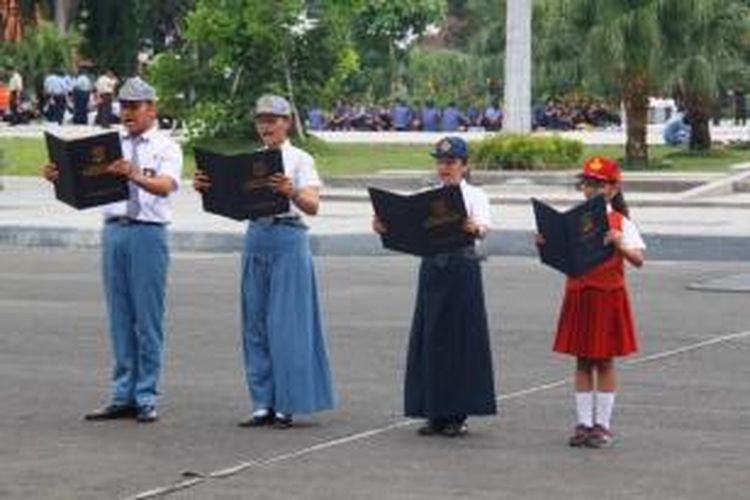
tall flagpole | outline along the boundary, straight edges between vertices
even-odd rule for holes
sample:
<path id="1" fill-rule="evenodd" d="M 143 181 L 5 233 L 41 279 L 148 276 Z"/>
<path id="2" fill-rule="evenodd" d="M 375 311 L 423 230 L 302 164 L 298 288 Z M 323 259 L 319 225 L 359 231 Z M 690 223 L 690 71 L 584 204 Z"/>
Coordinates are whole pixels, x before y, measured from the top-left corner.
<path id="1" fill-rule="evenodd" d="M 519 133 L 530 133 L 531 128 L 532 46 L 532 6 L 533 0 L 507 0 L 506 31 L 506 50 L 504 96 L 504 114 L 503 129 L 508 132 Z"/>

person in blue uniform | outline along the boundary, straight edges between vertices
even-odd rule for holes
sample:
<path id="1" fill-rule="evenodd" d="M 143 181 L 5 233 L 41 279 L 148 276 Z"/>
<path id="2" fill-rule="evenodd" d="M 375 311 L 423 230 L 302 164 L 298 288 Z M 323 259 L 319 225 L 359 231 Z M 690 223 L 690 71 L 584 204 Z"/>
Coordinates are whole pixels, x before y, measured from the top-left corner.
<path id="1" fill-rule="evenodd" d="M 421 109 L 421 125 L 423 131 L 436 132 L 440 130 L 441 113 L 439 108 L 436 107 L 434 101 L 428 100 Z"/>
<path id="2" fill-rule="evenodd" d="M 456 132 L 463 126 L 466 121 L 461 112 L 456 105 L 455 102 L 451 102 L 445 109 L 442 114 L 441 127 L 444 132 Z"/>
<path id="3" fill-rule="evenodd" d="M 423 258 L 420 266 L 417 296 L 408 349 L 404 399 L 406 416 L 427 419 L 418 432 L 422 436 L 441 435 L 452 437 L 465 435 L 468 431 L 466 420 L 469 415 L 491 415 L 496 413 L 496 403 L 492 359 L 479 256 L 473 244 L 454 252 Z M 483 190 L 467 182 L 468 166 L 468 146 L 462 138 L 446 137 L 437 143 L 432 155 L 436 160 L 436 168 L 441 185 L 460 185 L 467 215 L 463 230 L 477 238 L 485 238 L 491 226 L 489 199 Z M 379 233 L 387 232 L 388 228 L 376 216 L 372 228 Z"/>
<path id="4" fill-rule="evenodd" d="M 497 131 L 502 128 L 503 112 L 498 101 L 495 100 L 486 108 L 482 117 L 482 126 L 489 131 Z"/>
<path id="5" fill-rule="evenodd" d="M 279 96 L 265 95 L 257 101 L 255 113 L 255 126 L 265 148 L 281 150 L 284 174 L 278 174 L 271 179 L 271 188 L 290 200 L 291 210 L 287 213 L 257 219 L 249 223 L 245 237 L 242 261 L 242 336 L 246 379 L 252 401 L 253 411 L 249 418 L 238 423 L 242 427 L 272 426 L 279 428 L 292 427 L 294 415 L 314 413 L 333 408 L 334 398 L 309 239 L 303 217 L 317 215 L 319 208 L 319 191 L 322 184 L 315 167 L 314 159 L 307 153 L 291 144 L 288 137 L 292 122 L 292 108 L 287 100 Z M 210 189 L 210 181 L 202 171 L 196 171 L 193 187 L 199 191 Z"/>
<path id="6" fill-rule="evenodd" d="M 308 112 L 308 124 L 309 130 L 316 131 L 320 131 L 325 130 L 327 121 L 325 115 L 319 106 L 313 105 Z"/>
<path id="7" fill-rule="evenodd" d="M 156 92 L 150 85 L 138 77 L 126 81 L 118 94 L 125 130 L 121 137 L 123 158 L 107 167 L 111 174 L 125 178 L 129 181 L 130 195 L 128 200 L 103 206 L 104 224 L 102 235 L 102 266 L 104 287 L 109 323 L 109 332 L 114 361 L 112 373 L 112 393 L 110 403 L 84 416 L 90 421 L 134 418 L 141 423 L 155 422 L 158 418 L 156 403 L 163 356 L 164 340 L 163 320 L 165 307 L 165 294 L 169 257 L 167 238 L 167 226 L 171 221 L 170 197 L 179 187 L 183 161 L 181 149 L 177 143 L 157 129 Z M 46 165 L 43 174 L 50 182 L 56 182 L 59 175 L 57 165 Z"/>
<path id="8" fill-rule="evenodd" d="M 93 85 L 84 67 L 79 67 L 72 86 L 73 114 L 73 124 L 88 124 L 88 116 L 90 97 L 93 89 Z"/>
<path id="9" fill-rule="evenodd" d="M 410 107 L 406 105 L 402 99 L 397 99 L 395 104 L 391 110 L 391 117 L 393 129 L 397 131 L 407 131 L 411 129 L 413 117 L 413 113 Z"/>

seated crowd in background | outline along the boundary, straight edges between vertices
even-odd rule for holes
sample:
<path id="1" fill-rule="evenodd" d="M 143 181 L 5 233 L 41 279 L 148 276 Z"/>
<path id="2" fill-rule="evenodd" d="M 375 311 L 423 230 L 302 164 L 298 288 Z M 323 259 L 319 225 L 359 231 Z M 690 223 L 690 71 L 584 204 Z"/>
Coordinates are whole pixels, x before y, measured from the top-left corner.
<path id="1" fill-rule="evenodd" d="M 417 102 L 410 104 L 401 99 L 397 99 L 392 106 L 353 104 L 340 101 L 329 112 L 318 106 L 312 106 L 305 111 L 304 116 L 308 129 L 316 131 L 407 131 L 452 132 L 472 130 L 498 131 L 502 129 L 504 113 L 499 101 L 494 101 L 482 109 L 473 105 L 466 108 L 459 107 L 454 101 L 444 107 L 438 106 L 430 99 L 422 104 Z M 568 130 L 586 127 L 603 127 L 620 124 L 620 118 L 603 104 L 596 102 L 579 102 L 569 103 L 550 99 L 547 103 L 532 108 L 533 125 L 535 129 Z"/>
<path id="2" fill-rule="evenodd" d="M 612 111 L 605 105 L 599 102 L 583 99 L 565 100 L 550 99 L 545 104 L 534 106 L 533 115 L 534 128 L 553 130 L 572 130 L 590 127 L 595 128 L 603 128 L 611 126 L 619 126 L 621 122 L 620 116 Z"/>

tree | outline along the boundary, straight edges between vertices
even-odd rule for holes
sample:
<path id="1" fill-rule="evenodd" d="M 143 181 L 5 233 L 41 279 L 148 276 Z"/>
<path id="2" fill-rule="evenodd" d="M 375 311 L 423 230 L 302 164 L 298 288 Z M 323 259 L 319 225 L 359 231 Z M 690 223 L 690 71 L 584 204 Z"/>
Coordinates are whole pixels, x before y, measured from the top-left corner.
<path id="1" fill-rule="evenodd" d="M 593 73 L 619 88 L 626 115 L 626 143 L 625 158 L 627 166 L 648 166 L 647 130 L 649 94 L 657 85 L 654 76 L 661 51 L 660 0 L 565 0 L 574 28 L 586 35 L 586 63 L 588 73 Z"/>
<path id="2" fill-rule="evenodd" d="M 714 101 L 718 99 L 718 79 L 731 77 L 727 70 L 736 71 L 743 65 L 743 54 L 747 54 L 750 41 L 750 7 L 734 0 L 670 0 L 664 2 L 661 13 L 665 60 L 664 67 L 668 74 L 667 81 L 669 85 L 679 88 L 684 100 L 685 115 L 692 128 L 690 148 L 694 150 L 709 150 L 711 145 L 709 122 L 714 110 Z"/>
<path id="3" fill-rule="evenodd" d="M 0 50 L 8 60 L 12 61 L 14 68 L 23 74 L 29 88 L 33 89 L 37 96 L 41 95 L 45 76 L 56 69 L 69 69 L 73 67 L 74 58 L 80 42 L 79 37 L 74 33 L 62 36 L 51 22 L 42 21 L 35 25 L 27 28 L 19 42 L 11 44 L 3 44 Z"/>
<path id="4" fill-rule="evenodd" d="M 303 0 L 280 0 L 272 3 L 262 0 L 197 0 L 185 19 L 185 45 L 160 56 L 150 72 L 162 94 L 175 100 L 178 95 L 184 100 L 194 97 L 190 105 L 181 107 L 190 125 L 202 125 L 195 134 L 202 136 L 247 135 L 249 129 L 247 118 L 255 99 L 262 93 L 271 92 L 284 95 L 303 105 L 328 98 L 358 66 L 356 54 L 352 49 L 348 22 L 341 22 L 351 13 L 346 4 L 335 0 L 321 0 L 309 6 Z"/>
<path id="5" fill-rule="evenodd" d="M 144 42 L 149 41 L 156 51 L 164 50 L 168 45 L 181 42 L 182 37 L 182 21 L 195 2 L 191 0 L 82 0 L 77 13 L 76 24 L 84 35 L 83 54 L 97 62 L 101 68 L 112 67 L 120 74 L 129 75 L 134 73 L 137 65 L 137 55 Z"/>
<path id="6" fill-rule="evenodd" d="M 361 0 L 357 12 L 360 32 L 368 39 L 385 47 L 388 52 L 390 92 L 391 96 L 397 95 L 401 82 L 399 70 L 399 65 L 403 60 L 403 54 L 412 41 L 423 35 L 429 26 L 441 20 L 444 14 L 446 5 L 444 0 L 400 0 L 396 2 L 388 0 Z"/>
<path id="7" fill-rule="evenodd" d="M 478 70 L 476 77 L 480 85 L 479 96 L 487 96 L 491 99 L 500 99 L 502 87 L 501 83 L 504 77 L 506 34 L 506 0 L 463 0 L 462 5 L 458 2 L 453 2 L 453 9 L 460 7 L 464 17 L 456 37 L 459 44 L 463 39 L 463 44 L 458 46 L 473 56 L 477 61 Z"/>

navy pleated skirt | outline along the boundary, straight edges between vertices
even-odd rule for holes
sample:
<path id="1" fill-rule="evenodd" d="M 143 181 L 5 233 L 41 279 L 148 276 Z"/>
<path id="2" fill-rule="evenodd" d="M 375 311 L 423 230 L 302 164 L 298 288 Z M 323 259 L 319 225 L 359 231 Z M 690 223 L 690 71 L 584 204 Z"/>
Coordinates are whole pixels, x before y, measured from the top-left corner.
<path id="1" fill-rule="evenodd" d="M 409 344 L 405 385 L 405 415 L 409 417 L 434 418 L 475 415 L 488 415 L 497 413 L 491 352 L 482 281 L 480 260 L 471 252 L 467 251 L 424 258 L 421 263 L 417 297 Z"/>

